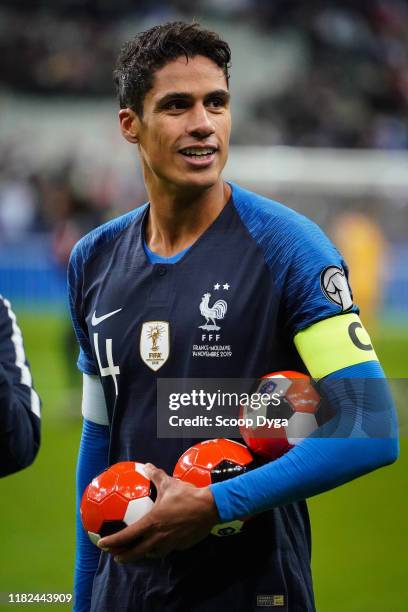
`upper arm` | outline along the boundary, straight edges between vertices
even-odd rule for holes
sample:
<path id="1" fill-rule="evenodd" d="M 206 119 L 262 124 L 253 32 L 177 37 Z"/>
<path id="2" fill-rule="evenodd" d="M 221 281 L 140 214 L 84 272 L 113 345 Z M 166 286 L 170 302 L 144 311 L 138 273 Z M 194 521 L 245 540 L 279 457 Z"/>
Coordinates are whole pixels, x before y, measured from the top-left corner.
<path id="1" fill-rule="evenodd" d="M 348 268 L 340 253 L 317 225 L 306 219 L 297 218 L 297 222 L 288 227 L 287 246 L 286 253 L 281 255 L 282 271 L 279 276 L 281 292 L 281 314 L 288 338 L 292 338 L 299 354 L 312 377 L 320 379 L 338 370 L 358 364 L 378 360 L 370 339 L 358 315 L 359 309 L 353 302 L 352 291 L 348 281 Z M 276 266 L 275 273 L 279 274 Z"/>
<path id="2" fill-rule="evenodd" d="M 30 368 L 26 358 L 22 335 L 15 315 L 11 308 L 10 302 L 0 296 L 0 476 L 4 476 L 20 470 L 31 464 L 37 454 L 40 444 L 40 400 L 33 386 Z"/>
<path id="3" fill-rule="evenodd" d="M 378 360 L 370 338 L 358 315 L 354 313 L 348 313 L 322 320 L 297 333 L 294 338 L 295 345 L 301 357 L 312 377 L 319 379 L 339 370 L 352 366 Z"/>
<path id="4" fill-rule="evenodd" d="M 316 431 L 314 435 L 320 438 L 362 438 L 383 439 L 381 462 L 390 463 L 398 457 L 398 425 L 396 412 L 390 388 L 373 347 L 370 337 L 356 314 L 345 314 L 321 321 L 298 333 L 295 337 L 294 341 L 301 357 L 313 378 L 318 379 L 317 388 L 331 415 L 330 420 Z M 370 447 L 365 451 L 372 452 Z"/>
<path id="5" fill-rule="evenodd" d="M 104 394 L 102 384 L 98 376 L 92 376 L 87 374 L 83 374 L 83 385 L 82 408 L 82 413 L 85 420 L 101 425 L 109 426 L 109 421 L 105 397 Z"/>
<path id="6" fill-rule="evenodd" d="M 282 272 L 275 270 L 279 278 L 281 289 L 281 311 L 284 325 L 290 337 L 294 337 L 301 331 L 321 321 L 349 313 L 359 314 L 359 309 L 353 302 L 352 292 L 348 279 L 348 267 L 341 255 L 325 234 L 317 225 L 306 219 L 302 219 L 288 229 L 287 250 L 281 255 L 282 261 Z"/>
<path id="7" fill-rule="evenodd" d="M 79 369 L 84 373 L 92 375 L 99 373 L 94 360 L 91 344 L 83 310 L 83 303 L 84 303 L 82 291 L 84 258 L 81 247 L 81 240 L 74 248 L 71 255 L 68 267 L 68 290 L 69 308 L 73 326 L 80 348 L 77 363 Z"/>
<path id="8" fill-rule="evenodd" d="M 8 300 L 0 296 L 0 363 L 11 386 L 13 393 L 35 417 L 40 418 L 40 400 L 33 386 L 31 371 L 28 362 L 26 358 L 22 334 L 15 315 Z"/>
<path id="9" fill-rule="evenodd" d="M 371 340 L 358 315 L 358 309 L 353 303 L 352 293 L 348 283 L 347 267 L 341 256 L 321 230 L 312 224 L 302 234 L 298 234 L 295 248 L 296 256 L 292 255 L 291 262 L 288 268 L 282 299 L 286 320 L 296 348 L 304 364 L 312 377 L 319 380 L 318 388 L 337 416 L 339 426 L 332 430 L 337 420 L 332 420 L 331 425 L 319 431 L 317 435 L 342 436 L 348 431 L 358 436 L 395 438 L 397 434 L 396 413 L 391 393 Z"/>

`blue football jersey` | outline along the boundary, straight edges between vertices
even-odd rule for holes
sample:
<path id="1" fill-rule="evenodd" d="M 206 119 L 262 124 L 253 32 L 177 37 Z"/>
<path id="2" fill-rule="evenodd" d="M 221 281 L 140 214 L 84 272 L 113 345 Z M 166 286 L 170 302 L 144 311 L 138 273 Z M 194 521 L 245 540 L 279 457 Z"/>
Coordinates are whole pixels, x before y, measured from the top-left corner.
<path id="1" fill-rule="evenodd" d="M 280 370 L 306 371 L 292 341 L 297 332 L 320 320 L 354 310 L 347 282 L 347 269 L 338 252 L 316 224 L 286 207 L 232 184 L 232 197 L 212 224 L 175 264 L 151 263 L 144 249 L 144 225 L 150 208 L 147 204 L 94 230 L 79 242 L 72 253 L 69 268 L 69 290 L 72 319 L 80 346 L 78 365 L 82 372 L 101 376 L 110 422 L 110 463 L 127 460 L 151 462 L 171 474 L 180 455 L 196 440 L 186 439 L 157 439 L 156 386 L 157 378 L 249 378 Z M 256 609 L 263 596 L 287 610 L 314 610 L 310 563 L 310 527 L 305 501 L 272 510 L 249 521 L 241 534 L 227 538 L 209 537 L 188 551 L 173 554 L 164 560 L 147 560 L 127 566 L 117 565 L 107 553 L 102 553 L 93 589 L 92 610 L 129 610 L 202 611 L 224 609 L 246 611 Z"/>

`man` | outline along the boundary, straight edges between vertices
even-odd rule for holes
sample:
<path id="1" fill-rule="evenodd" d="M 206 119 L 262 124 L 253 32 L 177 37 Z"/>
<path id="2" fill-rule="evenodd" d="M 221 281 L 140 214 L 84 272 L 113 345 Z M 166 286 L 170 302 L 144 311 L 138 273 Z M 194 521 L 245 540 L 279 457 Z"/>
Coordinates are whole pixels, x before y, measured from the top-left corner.
<path id="1" fill-rule="evenodd" d="M 29 465 L 35 460 L 40 444 L 40 399 L 33 388 L 31 374 L 25 355 L 22 335 L 14 313 L 8 300 L 0 295 L 0 476 L 5 476 L 21 470 Z"/>
<path id="2" fill-rule="evenodd" d="M 150 203 L 91 232 L 74 248 L 69 268 L 69 290 L 73 322 L 81 348 L 78 364 L 84 375 L 84 428 L 78 466 L 78 500 L 91 478 L 109 464 L 124 460 L 144 461 L 159 493 L 153 510 L 134 525 L 100 541 L 101 553 L 89 543 L 79 523 L 75 610 L 213 611 L 222 609 L 247 612 L 269 604 L 288 610 L 314 610 L 310 563 L 310 529 L 305 499 L 397 459 L 392 403 L 385 388 L 382 392 L 381 407 L 372 418 L 369 398 L 362 392 L 357 421 L 354 417 L 353 397 L 344 392 L 343 377 L 382 377 L 381 369 L 349 293 L 344 262 L 323 233 L 311 222 L 286 207 L 223 181 L 221 174 L 227 158 L 231 124 L 228 68 L 231 56 L 228 45 L 214 33 L 193 25 L 178 22 L 152 28 L 124 46 L 114 73 L 120 102 L 119 121 L 124 138 L 138 147 Z M 242 476 L 199 490 L 168 476 L 192 439 L 158 440 L 156 433 L 156 378 L 224 378 L 254 377 L 281 369 L 308 371 L 325 384 L 332 376 L 339 413 L 336 431 L 350 432 L 350 412 L 354 438 L 307 439 L 279 459 Z M 193 351 L 193 345 L 214 344 L 205 331 L 207 317 L 218 313 L 210 308 L 218 298 L 224 303 L 219 319 L 217 343 L 230 347 L 225 353 Z M 256 514 L 242 533 L 227 539 L 207 536 L 214 524 Z M 370 416 L 387 435 L 373 440 L 363 429 Z M 156 349 L 151 356 L 152 334 L 156 331 Z"/>

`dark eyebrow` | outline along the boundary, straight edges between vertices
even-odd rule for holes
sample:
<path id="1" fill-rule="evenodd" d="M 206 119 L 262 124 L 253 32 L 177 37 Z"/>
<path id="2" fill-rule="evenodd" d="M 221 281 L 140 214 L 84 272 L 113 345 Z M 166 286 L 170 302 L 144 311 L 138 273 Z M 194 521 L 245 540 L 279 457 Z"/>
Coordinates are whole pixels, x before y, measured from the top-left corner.
<path id="1" fill-rule="evenodd" d="M 155 107 L 159 109 L 165 107 L 167 103 L 179 100 L 193 100 L 193 94 L 186 92 L 170 92 L 166 94 L 156 102 Z M 217 89 L 205 95 L 205 100 L 217 96 L 223 98 L 224 102 L 228 102 L 230 98 L 230 95 L 228 91 L 223 89 Z"/>
<path id="2" fill-rule="evenodd" d="M 228 103 L 230 100 L 230 93 L 226 90 L 222 89 L 218 89 L 211 92 L 205 96 L 205 100 L 207 100 L 210 98 L 217 97 L 222 98 L 225 103 Z"/>
<path id="3" fill-rule="evenodd" d="M 192 99 L 192 95 L 186 92 L 170 92 L 166 94 L 156 102 L 155 106 L 158 108 L 164 107 L 168 102 L 173 101 L 181 100 Z"/>

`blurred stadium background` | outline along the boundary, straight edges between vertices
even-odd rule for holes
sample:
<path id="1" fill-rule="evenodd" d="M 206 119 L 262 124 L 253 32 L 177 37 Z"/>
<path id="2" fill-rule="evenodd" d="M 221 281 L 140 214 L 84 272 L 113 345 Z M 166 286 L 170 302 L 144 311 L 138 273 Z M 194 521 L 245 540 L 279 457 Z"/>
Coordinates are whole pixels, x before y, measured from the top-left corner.
<path id="1" fill-rule="evenodd" d="M 80 378 L 75 369 L 76 346 L 70 331 L 66 305 L 65 272 L 69 252 L 77 239 L 92 227 L 145 201 L 145 193 L 135 152 L 120 140 L 110 71 L 122 41 L 156 23 L 179 18 L 196 19 L 220 32 L 231 44 L 233 56 L 231 84 L 234 122 L 231 157 L 224 176 L 295 208 L 318 222 L 340 247 L 349 263 L 354 292 L 389 378 L 407 378 L 408 368 L 408 4 L 406 0 L 305 1 L 253 0 L 137 0 L 56 0 L 51 4 L 41 0 L 2 0 L 0 7 L 0 292 L 11 300 L 19 316 L 36 384 L 43 400 L 43 446 L 34 467 L 0 482 L 0 525 L 3 547 L 0 592 L 71 592 L 74 543 L 74 469 L 80 434 Z M 407 494 L 406 442 L 402 441 L 402 458 L 394 465 L 310 501 L 314 537 L 313 566 L 318 611 L 324 612 L 406 610 L 407 592 L 404 576 L 407 543 L 405 525 Z M 396 385 L 401 405 L 407 395 Z"/>

